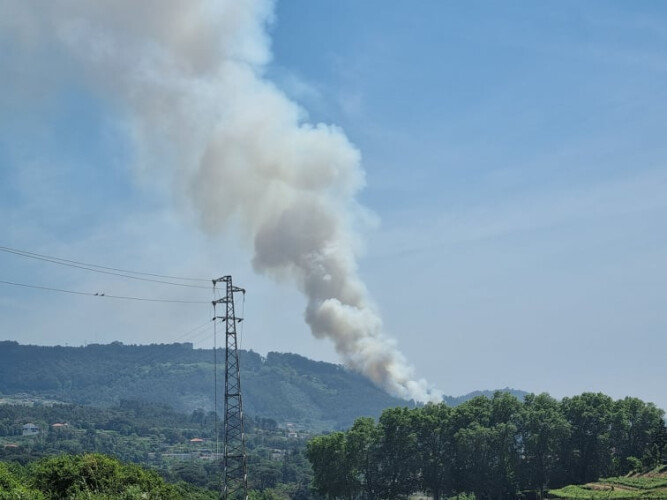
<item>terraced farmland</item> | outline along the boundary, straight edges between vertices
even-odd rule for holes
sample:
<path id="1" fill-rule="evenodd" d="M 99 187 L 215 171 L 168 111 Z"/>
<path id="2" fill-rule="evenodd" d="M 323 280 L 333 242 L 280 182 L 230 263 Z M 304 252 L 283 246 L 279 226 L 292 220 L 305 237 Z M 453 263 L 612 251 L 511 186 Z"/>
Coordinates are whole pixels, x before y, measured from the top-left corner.
<path id="1" fill-rule="evenodd" d="M 601 479 L 600 481 L 583 485 L 571 485 L 558 489 L 549 491 L 549 498 L 574 499 L 648 499 L 667 499 L 667 465 L 663 465 L 650 472 L 642 474 L 630 474 L 626 476 Z"/>

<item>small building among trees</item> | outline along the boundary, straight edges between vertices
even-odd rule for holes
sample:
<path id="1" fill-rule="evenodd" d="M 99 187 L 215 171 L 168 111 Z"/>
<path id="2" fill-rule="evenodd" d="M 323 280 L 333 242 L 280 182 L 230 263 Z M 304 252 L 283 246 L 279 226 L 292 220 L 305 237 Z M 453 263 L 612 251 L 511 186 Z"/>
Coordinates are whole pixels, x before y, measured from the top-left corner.
<path id="1" fill-rule="evenodd" d="M 32 423 L 27 423 L 23 425 L 22 430 L 22 435 L 25 436 L 30 436 L 37 435 L 41 432 L 40 431 L 39 427 Z"/>

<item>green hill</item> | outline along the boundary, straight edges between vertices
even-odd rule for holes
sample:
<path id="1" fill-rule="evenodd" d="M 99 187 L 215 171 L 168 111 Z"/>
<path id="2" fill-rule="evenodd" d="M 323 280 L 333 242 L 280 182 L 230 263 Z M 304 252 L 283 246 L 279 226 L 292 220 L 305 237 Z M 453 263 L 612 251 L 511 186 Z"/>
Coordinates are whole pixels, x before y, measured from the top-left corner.
<path id="1" fill-rule="evenodd" d="M 189 413 L 195 409 L 212 410 L 214 405 L 214 355 L 211 349 L 194 349 L 191 343 L 140 345 L 125 345 L 119 342 L 106 345 L 95 344 L 79 347 L 21 345 L 13 341 L 2 341 L 0 345 L 0 394 L 13 395 L 24 393 L 30 396 L 80 404 L 99 406 L 116 405 L 122 398 L 168 404 L 178 411 Z M 239 351 L 245 413 L 283 421 L 301 422 L 314 428 L 346 428 L 359 416 L 378 417 L 384 408 L 399 406 L 413 406 L 413 403 L 389 396 L 365 378 L 339 365 L 311 360 L 295 354 L 268 353 L 265 358 L 251 351 Z M 482 393 L 474 393 L 460 398 L 444 398 L 448 404 L 455 405 Z M 224 386 L 224 366 L 219 366 L 218 376 L 219 396 Z M 224 361 L 224 350 L 218 350 L 218 361 Z M 519 397 L 526 393 L 513 391 Z"/>

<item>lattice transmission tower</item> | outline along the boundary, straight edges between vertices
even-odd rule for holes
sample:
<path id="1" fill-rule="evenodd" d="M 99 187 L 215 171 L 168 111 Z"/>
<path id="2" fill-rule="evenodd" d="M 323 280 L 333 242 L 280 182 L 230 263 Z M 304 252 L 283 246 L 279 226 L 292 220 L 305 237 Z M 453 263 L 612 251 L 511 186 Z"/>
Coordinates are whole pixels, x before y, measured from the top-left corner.
<path id="1" fill-rule="evenodd" d="M 223 460 L 223 481 L 221 493 L 221 498 L 227 500 L 247 500 L 247 464 L 245 446 L 242 400 L 237 334 L 237 324 L 243 320 L 235 315 L 235 294 L 241 293 L 245 296 L 245 290 L 232 285 L 232 276 L 225 276 L 220 278 L 213 280 L 214 294 L 216 286 L 220 283 L 225 283 L 225 297 L 213 300 L 214 318 L 214 323 L 225 322 L 225 381 L 224 404 L 224 437 Z M 224 315 L 218 315 L 217 307 L 224 307 Z M 217 400 L 217 386 L 216 388 L 216 402 Z"/>

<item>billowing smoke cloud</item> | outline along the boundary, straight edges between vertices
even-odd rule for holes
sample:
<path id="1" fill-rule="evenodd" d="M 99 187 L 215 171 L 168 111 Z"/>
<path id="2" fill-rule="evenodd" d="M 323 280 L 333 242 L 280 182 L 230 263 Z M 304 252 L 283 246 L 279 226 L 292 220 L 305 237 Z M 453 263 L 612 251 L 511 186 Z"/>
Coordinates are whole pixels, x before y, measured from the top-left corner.
<path id="1" fill-rule="evenodd" d="M 271 55 L 266 29 L 272 20 L 273 4 L 270 0 L 118 0 L 99 2 L 87 0 L 9 0 L 0 7 L 0 28 L 27 51 L 55 51 L 100 97 L 111 101 L 129 123 L 137 147 L 137 164 L 147 173 L 173 179 L 174 186 L 188 197 L 201 215 L 202 225 L 211 232 L 234 226 L 254 247 L 253 266 L 259 273 L 294 281 L 307 298 L 305 318 L 315 337 L 330 339 L 346 365 L 364 374 L 394 395 L 424 401 L 440 397 L 422 380 L 414 380 L 413 371 L 395 345 L 382 334 L 382 323 L 357 275 L 356 256 L 359 246 L 353 229 L 364 216 L 354 198 L 365 182 L 359 153 L 338 127 L 308 124 L 304 111 L 262 75 Z"/>

